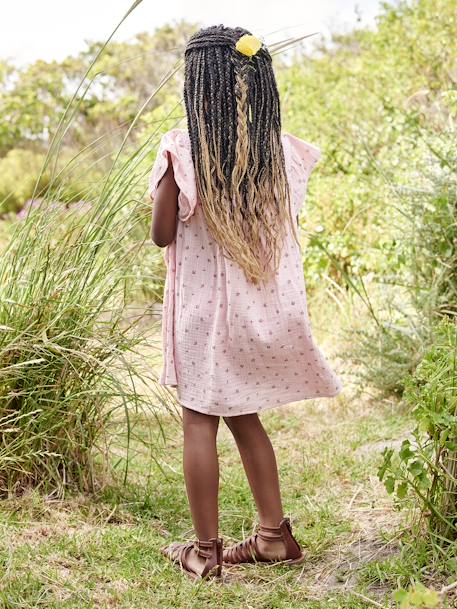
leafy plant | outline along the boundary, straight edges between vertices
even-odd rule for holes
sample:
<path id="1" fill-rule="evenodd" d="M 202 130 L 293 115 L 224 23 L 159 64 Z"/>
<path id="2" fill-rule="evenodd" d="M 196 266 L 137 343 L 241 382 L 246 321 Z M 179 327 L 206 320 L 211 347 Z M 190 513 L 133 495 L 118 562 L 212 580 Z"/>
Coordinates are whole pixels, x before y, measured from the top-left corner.
<path id="1" fill-rule="evenodd" d="M 419 582 L 418 582 L 406 590 L 401 588 L 395 591 L 393 597 L 397 602 L 400 609 L 433 609 L 440 606 L 440 597 L 436 591 L 428 588 Z"/>
<path id="2" fill-rule="evenodd" d="M 422 150 L 421 160 L 417 160 L 403 176 L 398 175 L 392 186 L 388 214 L 391 244 L 383 248 L 391 272 L 383 270 L 366 278 L 362 275 L 346 274 L 348 284 L 366 306 L 367 315 L 363 326 L 356 323 L 351 328 L 351 349 L 345 355 L 358 366 L 361 382 L 377 387 L 384 394 L 401 396 L 404 390 L 404 380 L 414 369 L 433 340 L 433 327 L 436 321 L 444 315 L 454 316 L 457 310 L 457 172 L 457 156 L 454 144 L 456 130 L 451 120 L 449 129 L 437 134 L 424 131 L 416 146 Z"/>
<path id="3" fill-rule="evenodd" d="M 457 323 L 444 319 L 436 328 L 433 343 L 414 372 L 406 381 L 405 400 L 411 407 L 417 423 L 410 439 L 406 437 L 398 451 L 387 447 L 383 450 L 383 461 L 378 472 L 379 479 L 383 481 L 389 494 L 395 493 L 397 504 L 401 506 L 409 505 L 419 509 L 420 516 L 426 524 L 432 540 L 438 543 L 449 543 L 457 538 L 457 336 Z"/>

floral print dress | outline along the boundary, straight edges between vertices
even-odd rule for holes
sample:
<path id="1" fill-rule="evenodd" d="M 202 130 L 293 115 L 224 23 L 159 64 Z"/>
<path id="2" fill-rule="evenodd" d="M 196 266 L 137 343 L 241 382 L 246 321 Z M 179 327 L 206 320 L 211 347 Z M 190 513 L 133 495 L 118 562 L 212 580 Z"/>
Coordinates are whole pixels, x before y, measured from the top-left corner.
<path id="1" fill-rule="evenodd" d="M 208 231 L 197 193 L 188 130 L 173 128 L 162 136 L 155 162 L 149 176 L 149 192 L 153 199 L 158 185 L 167 168 L 167 151 L 171 154 L 175 179 L 180 190 L 178 197 L 178 225 L 175 239 L 163 250 L 167 271 L 164 292 L 162 325 L 163 365 L 159 383 L 176 387 L 178 401 L 185 407 L 211 415 L 234 416 L 263 411 L 280 405 L 305 399 L 336 396 L 343 389 L 340 380 L 313 339 L 307 308 L 305 282 L 300 250 L 290 231 L 285 241 L 279 268 L 275 276 L 267 285 L 257 286 L 248 282 L 239 266 L 222 255 L 221 250 Z M 305 199 L 308 179 L 321 154 L 319 149 L 299 138 L 283 132 L 282 139 L 294 215 L 299 213 Z"/>

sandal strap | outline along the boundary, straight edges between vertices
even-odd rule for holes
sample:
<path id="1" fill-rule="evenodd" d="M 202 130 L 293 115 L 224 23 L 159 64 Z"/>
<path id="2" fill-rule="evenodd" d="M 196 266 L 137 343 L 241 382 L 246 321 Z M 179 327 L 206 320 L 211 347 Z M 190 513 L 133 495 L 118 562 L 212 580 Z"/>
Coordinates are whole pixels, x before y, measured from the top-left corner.
<path id="1" fill-rule="evenodd" d="M 194 546 L 194 542 L 189 542 L 187 543 L 183 543 L 180 547 L 179 553 L 176 560 L 178 560 L 181 566 L 181 568 L 190 573 L 196 574 L 195 570 L 189 565 L 188 561 L 188 557 L 190 552 Z"/>
<path id="2" fill-rule="evenodd" d="M 212 538 L 208 541 L 204 540 L 197 540 L 197 553 L 207 559 L 202 573 L 200 574 L 202 578 L 206 577 L 213 569 L 216 569 L 215 574 L 218 578 L 221 574 L 222 568 L 222 553 L 223 540 L 219 536 L 218 538 Z"/>
<path id="3" fill-rule="evenodd" d="M 224 557 L 224 561 L 230 563 L 253 562 L 265 559 L 264 558 L 258 548 L 257 543 L 257 534 L 255 534 L 227 549 Z"/>
<path id="4" fill-rule="evenodd" d="M 208 541 L 197 540 L 181 544 L 177 555 L 174 562 L 179 561 L 181 568 L 188 572 L 204 578 L 216 567 L 215 575 L 220 577 L 222 568 L 222 548 L 223 542 L 222 538 L 213 538 Z M 206 558 L 206 563 L 201 573 L 196 572 L 189 564 L 189 556 L 192 551 L 196 551 L 201 556 Z M 203 550 L 198 549 L 200 545 L 206 549 Z"/>
<path id="5" fill-rule="evenodd" d="M 214 547 L 217 542 L 220 538 L 212 538 L 209 540 L 200 540 L 198 539 L 194 541 L 194 547 L 198 555 L 207 559 L 211 557 L 214 551 Z"/>
<path id="6" fill-rule="evenodd" d="M 262 524 L 259 525 L 259 529 L 258 533 L 259 537 L 267 541 L 274 540 L 278 540 L 286 541 L 286 539 L 292 535 L 292 531 L 289 517 L 284 517 L 280 522 L 278 526 L 274 527 L 269 526 Z"/>
<path id="7" fill-rule="evenodd" d="M 286 558 L 294 560 L 298 558 L 302 555 L 302 551 L 300 546 L 293 535 L 290 520 L 287 516 L 281 520 L 279 526 L 283 534 L 283 539 L 286 545 Z"/>
<path id="8" fill-rule="evenodd" d="M 260 524 L 259 526 L 258 535 L 261 538 L 267 541 L 283 540 L 283 533 L 280 527 L 271 527 Z"/>
<path id="9" fill-rule="evenodd" d="M 271 562 L 270 558 L 264 556 L 259 550 L 257 543 L 258 537 L 268 541 L 278 540 L 283 541 L 286 547 L 286 559 L 294 559 L 300 557 L 302 552 L 300 546 L 293 536 L 289 518 L 285 517 L 280 522 L 278 527 L 271 527 L 264 525 L 260 525 L 257 533 L 229 548 L 224 551 L 224 561 L 233 564 L 244 562 L 253 562 L 257 561 L 264 562 Z"/>

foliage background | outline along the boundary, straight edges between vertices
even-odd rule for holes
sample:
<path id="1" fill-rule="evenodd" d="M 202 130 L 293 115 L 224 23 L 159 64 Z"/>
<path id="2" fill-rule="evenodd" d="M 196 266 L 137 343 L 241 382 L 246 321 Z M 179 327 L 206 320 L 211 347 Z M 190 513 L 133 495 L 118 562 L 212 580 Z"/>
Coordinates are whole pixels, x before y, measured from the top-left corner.
<path id="1" fill-rule="evenodd" d="M 324 153 L 310 181 L 301 217 L 304 269 L 315 331 L 344 378 L 347 390 L 335 421 L 334 412 L 324 423 L 318 406 L 309 408 L 322 435 L 299 450 L 307 419 L 291 416 L 287 426 L 272 413 L 270 427 L 287 438 L 294 455 L 285 472 L 292 503 L 307 522 L 302 531 L 314 559 L 333 545 L 350 525 L 341 515 L 362 490 L 354 484 L 373 485 L 373 463 L 398 509 L 407 507 L 414 516 L 387 541 L 400 540 L 399 556 L 364 565 L 363 581 L 400 589 L 394 599 L 402 608 L 443 606 L 457 574 L 455 536 L 457 518 L 455 483 L 456 451 L 455 314 L 457 307 L 457 158 L 456 145 L 457 93 L 457 14 L 455 0 L 402 0 L 382 4 L 374 28 L 360 28 L 316 42 L 309 53 L 298 45 L 289 56 L 275 55 L 274 61 L 282 102 L 283 129 L 319 146 Z M 131 42 L 92 42 L 85 51 L 59 62 L 38 61 L 22 69 L 0 59 L 0 363 L 0 415 L 2 447 L 0 463 L 15 463 L 14 468 L 0 467 L 0 480 L 10 491 L 23 480 L 67 490 L 60 459 L 65 454 L 65 472 L 74 472 L 75 487 L 103 489 L 108 506 L 125 500 L 127 519 L 141 515 L 162 520 L 174 513 L 176 534 L 185 526 L 182 501 L 159 478 L 169 469 L 173 483 L 183 482 L 161 443 L 166 434 L 177 440 L 174 413 L 149 370 L 143 377 L 129 358 L 141 355 L 134 348 L 141 344 L 150 364 L 159 358 L 157 320 L 151 313 L 160 309 L 165 272 L 161 252 L 148 241 L 151 205 L 147 195 L 147 180 L 162 132 L 185 123 L 180 62 L 187 38 L 200 24 L 183 21 L 138 34 Z M 234 501 L 238 510 L 233 519 L 227 510 L 224 522 L 236 536 L 244 530 L 244 518 L 253 516 L 235 468 L 236 490 L 224 506 Z M 390 433 L 402 443 L 361 464 L 354 455 L 364 439 L 379 442 Z M 124 486 L 94 483 L 96 466 L 103 462 L 125 466 Z M 52 436 L 46 424 L 20 428 L 44 397 L 52 403 Z M 124 417 L 106 418 L 99 387 L 115 386 Z M 280 606 L 301 607 L 302 582 L 295 582 L 273 601 Z M 46 352 L 53 366 L 44 365 L 32 379 L 22 368 L 29 355 Z M 66 282 L 67 266 L 75 270 L 72 303 L 54 298 L 55 287 Z M 356 594 L 308 607 L 366 607 L 365 600 Z M 154 470 L 151 496 L 137 499 L 142 478 Z M 106 264 L 96 239 L 106 230 L 110 265 Z M 83 338 L 93 345 L 88 355 L 79 343 L 71 358 L 60 354 Z M 311 507 L 303 502 L 295 478 L 305 459 L 313 466 L 304 468 L 300 482 Z M 17 606 L 24 606 L 22 586 L 12 580 L 10 589 Z M 131 379 L 147 379 L 152 389 L 146 400 Z M 29 313 L 10 317 L 11 294 Z M 35 217 L 44 239 L 26 239 Z M 357 396 L 375 398 L 366 412 L 359 409 Z M 78 247 L 62 255 L 62 246 L 76 234 Z M 130 389 L 117 377 L 117 366 L 130 374 Z M 86 265 L 99 273 L 100 281 L 86 282 Z M 27 293 L 21 281 L 25 278 L 40 278 Z M 129 445 L 135 445 L 136 464 L 129 468 Z M 339 427 L 326 434 L 332 422 L 347 430 L 343 445 Z M 419 581 L 442 587 L 440 594 L 420 586 Z M 48 217 L 39 214 L 41 200 L 53 211 Z M 135 333 L 140 320 L 153 336 Z M 78 433 L 70 434 L 78 406 Z M 133 471 L 133 486 L 125 486 L 127 471 Z M 17 409 L 14 427 L 10 426 L 12 402 Z M 102 326 L 108 310 L 115 326 Z M 12 433 L 28 442 L 8 443 Z M 38 215 L 27 215 L 32 198 Z M 59 152 L 50 159 L 47 152 L 56 145 Z M 84 212 L 73 225 L 78 204 Z M 27 335 L 31 318 L 40 321 Z M 8 334 L 12 326 L 18 331 L 13 341 Z M 70 374 L 84 365 L 85 375 Z M 105 306 L 101 321 L 93 314 Z M 102 351 L 95 366 L 87 362 Z M 112 453 L 105 442 L 115 437 Z M 158 417 L 161 406 L 170 418 Z M 155 448 L 145 458 L 143 448 Z M 112 375 L 103 374 L 108 362 Z M 134 408 L 145 402 L 144 412 Z"/>

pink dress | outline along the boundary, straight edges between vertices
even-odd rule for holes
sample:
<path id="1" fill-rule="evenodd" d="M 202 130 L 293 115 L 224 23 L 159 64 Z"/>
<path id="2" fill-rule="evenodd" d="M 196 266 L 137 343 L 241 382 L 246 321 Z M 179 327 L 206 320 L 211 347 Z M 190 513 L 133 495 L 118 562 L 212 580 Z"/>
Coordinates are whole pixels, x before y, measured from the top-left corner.
<path id="1" fill-rule="evenodd" d="M 239 266 L 222 255 L 221 250 L 208 231 L 197 193 L 188 130 L 173 128 L 162 136 L 156 159 L 149 177 L 149 192 L 153 198 L 168 164 L 167 151 L 171 153 L 175 179 L 180 190 L 178 198 L 178 222 L 176 238 L 163 250 L 167 271 L 164 291 L 162 329 L 163 351 L 163 366 L 159 383 L 176 387 L 180 405 L 211 415 L 234 416 L 263 411 L 283 404 L 310 398 L 331 397 L 340 393 L 343 386 L 313 339 L 308 315 L 303 267 L 299 248 L 290 230 L 284 245 L 279 270 L 269 284 L 263 287 L 250 284 Z M 282 133 L 282 139 L 294 213 L 298 214 L 305 198 L 308 178 L 321 153 L 318 148 L 288 133 Z"/>

